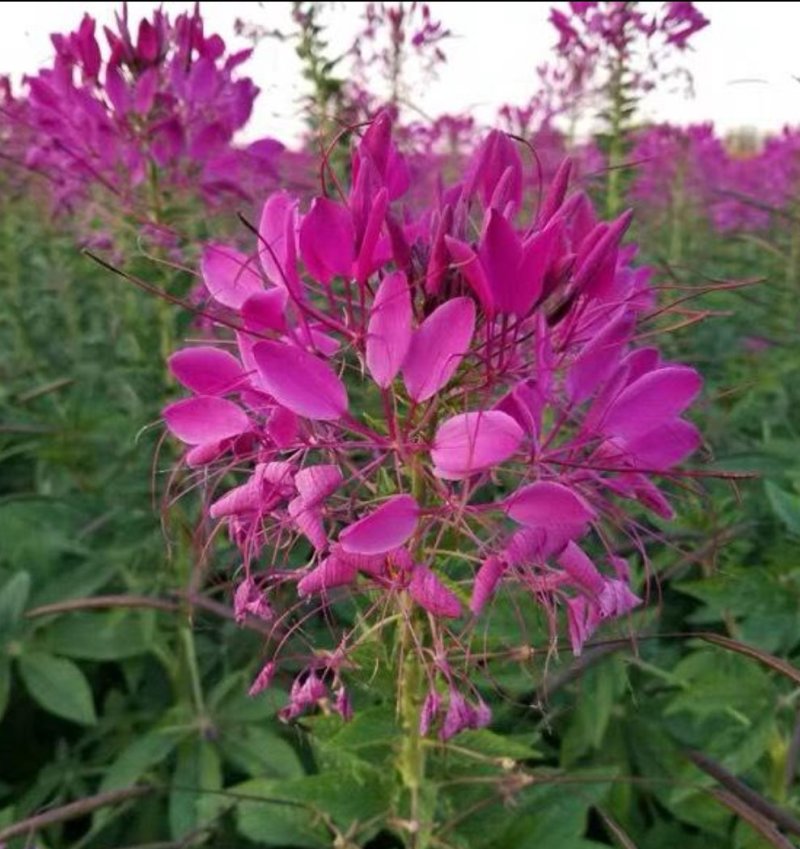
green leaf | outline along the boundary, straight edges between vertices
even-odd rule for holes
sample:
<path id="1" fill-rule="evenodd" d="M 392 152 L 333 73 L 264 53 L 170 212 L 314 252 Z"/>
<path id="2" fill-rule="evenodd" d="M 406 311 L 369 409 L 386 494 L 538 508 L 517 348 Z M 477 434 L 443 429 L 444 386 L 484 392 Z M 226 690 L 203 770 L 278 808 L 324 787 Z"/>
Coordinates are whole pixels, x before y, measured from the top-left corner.
<path id="1" fill-rule="evenodd" d="M 521 736 L 505 736 L 485 729 L 462 731 L 453 741 L 453 745 L 460 750 L 469 750 L 484 756 L 500 758 L 510 758 L 516 760 L 527 760 L 541 755 Z"/>
<path id="2" fill-rule="evenodd" d="M 178 839 L 194 831 L 200 826 L 216 818 L 218 814 L 229 802 L 216 793 L 222 786 L 222 778 L 219 757 L 214 747 L 207 741 L 199 739 L 182 742 L 178 755 L 177 764 L 172 779 L 169 802 L 169 815 L 170 831 L 173 838 Z"/>
<path id="3" fill-rule="evenodd" d="M 122 789 L 135 784 L 152 767 L 168 758 L 180 740 L 180 736 L 157 729 L 149 732 L 139 737 L 126 747 L 108 769 L 100 785 L 100 792 Z"/>
<path id="4" fill-rule="evenodd" d="M 769 480 L 765 485 L 768 498 L 775 514 L 786 526 L 791 533 L 800 536 L 800 495 L 782 490 Z"/>
<path id="5" fill-rule="evenodd" d="M 9 702 L 11 678 L 11 663 L 10 659 L 0 657 L 0 720 L 2 720 Z"/>
<path id="6" fill-rule="evenodd" d="M 219 742 L 220 748 L 224 757 L 238 768 L 255 778 L 265 776 L 287 778 L 298 778 L 304 775 L 305 771 L 296 750 L 274 730 L 252 724 L 223 733 Z"/>
<path id="7" fill-rule="evenodd" d="M 9 633 L 14 630 L 21 620 L 30 594 L 31 582 L 30 574 L 24 570 L 17 573 L 7 581 L 0 591 L 0 633 Z"/>
<path id="8" fill-rule="evenodd" d="M 150 648 L 154 627 L 154 619 L 151 615 L 114 610 L 109 612 L 73 614 L 60 618 L 47 627 L 43 635 L 43 644 L 47 649 L 69 657 L 91 660 L 117 660 L 145 653 Z"/>
<path id="9" fill-rule="evenodd" d="M 82 671 L 72 661 L 44 653 L 32 652 L 21 655 L 18 660 L 20 674 L 30 695 L 43 708 L 53 714 L 83 725 L 94 725 L 97 720 L 90 686 Z"/>
<path id="10" fill-rule="evenodd" d="M 287 845 L 307 847 L 331 846 L 330 832 L 324 825 L 329 821 L 342 833 L 348 832 L 356 824 L 385 816 L 390 808 L 392 787 L 385 772 L 369 768 L 357 776 L 326 773 L 287 781 L 255 780 L 233 788 L 237 794 L 260 797 L 256 800 L 239 802 L 238 821 L 240 830 L 246 837 L 271 845 Z M 293 808 L 287 803 L 297 803 Z"/>

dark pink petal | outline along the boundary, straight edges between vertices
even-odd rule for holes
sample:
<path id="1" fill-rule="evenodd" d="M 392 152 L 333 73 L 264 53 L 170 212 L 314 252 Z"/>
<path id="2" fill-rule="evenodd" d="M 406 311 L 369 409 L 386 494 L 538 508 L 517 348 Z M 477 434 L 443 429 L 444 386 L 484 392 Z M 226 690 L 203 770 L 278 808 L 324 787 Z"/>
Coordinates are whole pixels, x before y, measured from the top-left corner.
<path id="1" fill-rule="evenodd" d="M 355 277 L 359 283 L 363 283 L 373 271 L 375 266 L 374 257 L 381 231 L 385 220 L 388 207 L 388 191 L 384 188 L 379 191 L 373 199 L 365 229 L 358 252 L 355 264 Z"/>
<path id="2" fill-rule="evenodd" d="M 286 323 L 285 312 L 288 298 L 286 289 L 276 286 L 269 289 L 253 294 L 241 305 L 241 311 L 245 326 L 249 330 L 260 334 L 270 329 L 281 333 L 286 330 Z"/>
<path id="3" fill-rule="evenodd" d="M 624 449 L 629 456 L 640 468 L 656 470 L 666 470 L 682 461 L 697 449 L 701 441 L 700 433 L 693 424 L 677 418 L 635 438 L 625 441 Z"/>
<path id="4" fill-rule="evenodd" d="M 302 578 L 297 586 L 298 594 L 303 597 L 337 587 L 347 585 L 353 582 L 356 577 L 358 570 L 351 562 L 335 557 L 329 557 L 322 561 L 317 567 Z"/>
<path id="5" fill-rule="evenodd" d="M 340 544 L 336 543 L 331 546 L 330 558 L 337 558 L 345 561 L 358 571 L 364 572 L 374 577 L 379 577 L 383 576 L 386 570 L 386 565 L 387 559 L 395 554 L 394 551 L 388 554 L 368 555 L 349 553 L 344 550 Z M 398 549 L 399 552 L 404 549 Z"/>
<path id="6" fill-rule="evenodd" d="M 431 397 L 448 382 L 455 372 L 469 348 L 475 326 L 475 308 L 473 302 L 465 297 L 458 297 L 446 302 L 435 309 L 414 333 L 403 366 L 403 378 L 410 397 L 415 401 L 422 402 Z"/>
<path id="7" fill-rule="evenodd" d="M 301 348 L 278 342 L 266 341 L 254 345 L 253 352 L 263 386 L 279 403 L 298 415 L 315 420 L 336 420 L 346 412 L 348 404 L 346 390 L 341 380 L 326 363 Z"/>
<path id="8" fill-rule="evenodd" d="M 198 394 L 211 395 L 223 394 L 232 391 L 244 379 L 244 373 L 238 360 L 228 352 L 209 346 L 199 346 L 178 351 L 169 358 L 169 368 L 173 375 L 185 386 Z"/>
<path id="9" fill-rule="evenodd" d="M 446 234 L 444 239 L 454 267 L 461 272 L 478 299 L 486 314 L 491 317 L 495 314 L 496 306 L 490 282 L 478 256 L 468 244 Z"/>
<path id="10" fill-rule="evenodd" d="M 558 557 L 558 562 L 564 569 L 576 585 L 581 589 L 594 596 L 599 596 L 605 586 L 605 580 L 592 561 L 579 546 L 570 541 Z"/>
<path id="11" fill-rule="evenodd" d="M 596 388 L 607 379 L 618 366 L 624 346 L 628 344 L 635 326 L 635 317 L 631 312 L 623 308 L 617 312 L 605 326 L 585 344 L 571 366 L 567 379 L 567 388 L 573 403 L 580 403 L 592 395 Z"/>
<path id="12" fill-rule="evenodd" d="M 238 587 L 234 595 L 234 612 L 236 622 L 240 624 L 250 615 L 268 622 L 274 616 L 266 597 L 255 581 L 251 577 L 247 577 Z"/>
<path id="13" fill-rule="evenodd" d="M 462 612 L 461 605 L 456 595 L 443 584 L 435 574 L 427 567 L 423 565 L 416 565 L 409 586 L 409 592 L 412 598 L 423 608 L 434 615 L 449 618 L 458 618 Z"/>
<path id="14" fill-rule="evenodd" d="M 339 468 L 334 465 L 315 465 L 307 467 L 296 473 L 294 483 L 305 504 L 310 507 L 319 504 L 335 491 L 342 483 L 343 477 Z"/>
<path id="15" fill-rule="evenodd" d="M 522 254 L 516 276 L 518 281 L 513 297 L 513 312 L 519 316 L 525 316 L 542 297 L 545 280 L 562 241 L 562 224 L 556 221 L 543 230 L 527 238 L 522 246 Z"/>
<path id="16" fill-rule="evenodd" d="M 416 529 L 419 512 L 419 508 L 415 499 L 408 495 L 397 495 L 388 499 L 370 514 L 360 519 L 343 530 L 338 538 L 345 552 L 368 555 L 385 553 L 404 544 Z"/>
<path id="17" fill-rule="evenodd" d="M 562 162 L 552 180 L 538 214 L 537 219 L 539 225 L 543 226 L 552 218 L 561 207 L 565 199 L 572 168 L 572 161 L 567 157 Z"/>
<path id="18" fill-rule="evenodd" d="M 304 218 L 299 230 L 299 245 L 301 258 L 312 277 L 327 285 L 335 275 L 350 279 L 355 255 L 355 234 L 350 212 L 344 207 L 324 197 L 317 197 L 313 202 L 310 210 Z"/>
<path id="19" fill-rule="evenodd" d="M 296 471 L 295 466 L 286 461 L 272 461 L 265 463 L 261 463 L 256 466 L 256 471 L 260 479 L 270 484 L 275 487 L 292 490 L 293 486 L 293 477 Z"/>
<path id="20" fill-rule="evenodd" d="M 507 568 L 507 564 L 502 561 L 499 557 L 491 555 L 483 562 L 475 576 L 470 604 L 470 609 L 474 615 L 479 615 L 487 603 L 491 600 L 502 577 Z"/>
<path id="21" fill-rule="evenodd" d="M 377 291 L 370 314 L 367 332 L 366 351 L 366 365 L 375 382 L 382 388 L 387 388 L 392 382 L 401 368 L 411 343 L 412 323 L 412 307 L 410 293 L 406 277 L 403 272 L 396 271 L 384 278 Z"/>
<path id="22" fill-rule="evenodd" d="M 192 445 L 204 445 L 242 434 L 250 428 L 250 420 L 244 411 L 234 403 L 215 396 L 200 396 L 176 402 L 165 408 L 163 414 L 168 428 L 179 440 Z"/>
<path id="23" fill-rule="evenodd" d="M 554 530 L 565 527 L 569 528 L 582 529 L 595 515 L 592 509 L 581 496 L 562 484 L 546 481 L 531 484 L 516 491 L 506 502 L 506 512 L 513 520 L 530 527 Z"/>
<path id="24" fill-rule="evenodd" d="M 316 550 L 323 550 L 327 545 L 327 537 L 322 519 L 322 513 L 318 507 L 308 507 L 300 496 L 288 502 L 287 506 L 288 512 L 298 530 L 306 537 Z"/>
<path id="25" fill-rule="evenodd" d="M 668 366 L 646 374 L 625 388 L 607 410 L 601 426 L 602 432 L 630 440 L 647 433 L 675 418 L 688 407 L 700 391 L 702 384 L 701 378 L 693 369 L 682 366 Z"/>
<path id="26" fill-rule="evenodd" d="M 479 260 L 488 280 L 496 310 L 502 313 L 516 313 L 520 282 L 516 276 L 522 256 L 522 249 L 520 240 L 515 230 L 503 215 L 495 209 L 489 211 L 487 224 L 481 239 L 479 250 Z"/>
<path id="27" fill-rule="evenodd" d="M 434 465 L 434 473 L 439 477 L 447 479 L 460 479 L 493 467 L 505 461 L 517 451 L 524 437 L 524 432 L 517 422 L 507 414 L 497 410 L 459 414 L 447 420 L 437 429 L 431 454 Z"/>
<path id="28" fill-rule="evenodd" d="M 537 437 L 540 431 L 542 414 L 546 401 L 535 380 L 527 380 L 519 383 L 496 404 L 496 409 L 512 417 L 529 436 Z"/>
<path id="29" fill-rule="evenodd" d="M 435 689 L 430 689 L 426 695 L 420 715 L 419 731 L 422 736 L 426 736 L 429 732 L 441 708 L 441 697 Z"/>
<path id="30" fill-rule="evenodd" d="M 232 309 L 239 309 L 250 296 L 263 290 L 264 286 L 260 276 L 254 268 L 253 260 L 234 248 L 217 243 L 204 246 L 201 264 L 201 271 L 206 287 L 213 298 L 219 303 Z"/>
<path id="31" fill-rule="evenodd" d="M 278 448 L 287 448 L 295 444 L 298 438 L 299 425 L 297 416 L 291 411 L 283 407 L 274 407 L 271 412 L 266 428 L 270 437 Z"/>

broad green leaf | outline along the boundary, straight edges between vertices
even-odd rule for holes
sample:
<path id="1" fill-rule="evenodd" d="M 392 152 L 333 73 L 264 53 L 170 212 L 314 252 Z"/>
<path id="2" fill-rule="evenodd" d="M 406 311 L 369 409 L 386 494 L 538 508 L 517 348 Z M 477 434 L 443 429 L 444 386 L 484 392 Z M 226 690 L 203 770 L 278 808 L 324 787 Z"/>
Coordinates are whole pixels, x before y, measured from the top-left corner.
<path id="1" fill-rule="evenodd" d="M 452 740 L 453 747 L 458 750 L 466 750 L 474 753 L 492 758 L 508 758 L 516 760 L 525 760 L 537 757 L 539 754 L 528 741 L 519 736 L 504 735 L 485 729 L 463 731 Z"/>
<path id="2" fill-rule="evenodd" d="M 141 779 L 148 770 L 167 759 L 181 739 L 178 735 L 157 729 L 148 732 L 136 739 L 125 748 L 108 769 L 100 785 L 100 793 L 131 786 Z"/>
<path id="3" fill-rule="evenodd" d="M 17 627 L 21 620 L 30 594 L 31 582 L 30 574 L 26 571 L 21 571 L 12 576 L 3 586 L 0 590 L 0 633 L 10 633 Z"/>
<path id="4" fill-rule="evenodd" d="M 235 792 L 254 797 L 238 802 L 236 818 L 238 831 L 246 838 L 260 845 L 283 847 L 291 846 L 300 849 L 328 849 L 332 844 L 331 836 L 321 819 L 310 812 L 307 807 L 280 800 L 280 784 L 264 780 L 237 787 Z"/>
<path id="5" fill-rule="evenodd" d="M 134 656 L 148 651 L 152 639 L 154 620 L 149 611 L 145 613 L 113 610 L 108 612 L 73 614 L 61 617 L 47 627 L 42 636 L 42 643 L 46 649 L 73 658 L 93 660 L 115 660 Z"/>
<path id="6" fill-rule="evenodd" d="M 179 839 L 191 833 L 206 822 L 213 819 L 228 803 L 216 792 L 222 788 L 222 778 L 219 757 L 213 745 L 203 739 L 185 740 L 179 749 L 176 767 L 173 773 L 169 801 L 169 815 L 170 831 L 174 839 Z"/>
<path id="7" fill-rule="evenodd" d="M 295 749 L 273 729 L 251 724 L 228 731 L 224 730 L 218 742 L 224 757 L 240 769 L 254 777 L 272 776 L 284 778 L 300 778 L 306 773 Z"/>
<path id="8" fill-rule="evenodd" d="M 792 534 L 800 536 L 800 495 L 783 490 L 769 480 L 765 485 L 768 498 L 774 512 Z"/>
<path id="9" fill-rule="evenodd" d="M 47 711 L 64 718 L 80 724 L 91 725 L 96 722 L 96 715 L 90 686 L 83 672 L 72 661 L 41 652 L 32 652 L 21 655 L 18 660 L 18 669 L 28 691 L 34 700 Z"/>

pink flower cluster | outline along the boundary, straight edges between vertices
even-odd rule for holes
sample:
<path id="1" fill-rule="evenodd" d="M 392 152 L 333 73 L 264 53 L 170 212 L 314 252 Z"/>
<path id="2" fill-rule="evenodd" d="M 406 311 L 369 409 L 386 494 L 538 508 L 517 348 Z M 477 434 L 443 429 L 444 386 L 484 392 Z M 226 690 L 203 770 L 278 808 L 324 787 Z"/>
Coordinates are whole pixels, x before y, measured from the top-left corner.
<path id="1" fill-rule="evenodd" d="M 250 56 L 249 49 L 227 56 L 224 41 L 217 35 L 206 35 L 198 8 L 173 20 L 159 9 L 148 19 L 142 19 L 132 33 L 126 5 L 116 19 L 116 29 L 105 28 L 106 53 L 100 48 L 94 20 L 86 14 L 76 32 L 51 36 L 55 51 L 54 65 L 26 78 L 27 95 L 17 100 L 9 121 L 25 142 L 25 165 L 49 177 L 57 204 L 71 208 L 101 186 L 131 206 L 137 190 L 159 192 L 161 204 L 177 189 L 198 190 L 210 201 L 229 191 L 246 196 L 258 174 L 274 175 L 275 159 L 283 146 L 264 141 L 243 152 L 232 145 L 233 135 L 248 121 L 258 89 L 250 78 L 236 78 L 236 68 Z M 262 192 L 269 184 L 262 179 L 255 187 Z"/>
<path id="2" fill-rule="evenodd" d="M 405 159 L 393 142 L 389 115 L 379 115 L 352 153 L 352 185 L 336 197 L 316 196 L 307 208 L 285 191 L 270 195 L 264 206 L 253 256 L 216 242 L 204 248 L 202 271 L 220 334 L 215 342 L 183 348 L 172 356 L 169 369 L 193 395 L 164 409 L 167 426 L 188 448 L 184 462 L 213 489 L 209 517 L 226 526 L 243 559 L 243 575 L 235 597 L 237 616 L 254 615 L 274 623 L 274 646 L 252 692 L 266 688 L 278 670 L 297 664 L 287 646 L 304 622 L 342 595 L 361 600 L 359 619 L 373 632 L 405 620 L 415 635 L 409 649 L 417 653 L 429 677 L 420 726 L 446 737 L 489 721 L 489 712 L 451 652 L 487 616 L 502 591 L 524 596 L 546 613 L 554 640 L 563 610 L 575 654 L 602 622 L 625 615 L 640 603 L 615 545 L 633 525 L 631 505 L 669 519 L 673 509 L 653 477 L 663 476 L 695 450 L 701 437 L 682 415 L 700 391 L 700 377 L 689 367 L 663 361 L 657 349 L 636 345 L 637 319 L 653 307 L 646 269 L 631 266 L 636 247 L 622 243 L 631 215 L 599 222 L 585 193 L 569 191 L 570 164 L 564 162 L 535 211 L 522 191 L 527 181 L 517 143 L 498 131 L 489 134 L 456 183 L 442 190 L 438 203 L 419 212 L 403 208 L 410 177 Z M 334 649 L 314 651 L 295 679 L 284 715 L 290 718 L 323 701 L 346 717 L 351 710 L 344 679 L 364 627 L 337 625 L 333 617 Z M 288 555 L 306 552 L 304 566 L 287 566 Z M 647 530 L 638 524 L 633 537 L 639 545 Z M 296 593 L 288 612 L 277 606 Z"/>

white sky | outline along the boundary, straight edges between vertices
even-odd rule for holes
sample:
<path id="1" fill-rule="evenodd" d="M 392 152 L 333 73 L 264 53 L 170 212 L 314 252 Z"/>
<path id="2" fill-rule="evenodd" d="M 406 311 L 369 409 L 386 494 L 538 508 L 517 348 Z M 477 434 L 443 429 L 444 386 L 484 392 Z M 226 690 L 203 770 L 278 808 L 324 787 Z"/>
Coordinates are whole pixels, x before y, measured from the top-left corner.
<path id="1" fill-rule="evenodd" d="M 696 36 L 685 63 L 694 76 L 696 96 L 692 101 L 663 89 L 650 94 L 646 102 L 647 117 L 681 123 L 712 120 L 722 132 L 748 126 L 767 131 L 800 122 L 800 67 L 800 2 L 698 2 L 698 6 L 712 24 Z M 502 103 L 522 104 L 528 100 L 534 84 L 534 68 L 546 59 L 556 36 L 546 20 L 551 2 L 435 2 L 430 9 L 457 36 L 445 44 L 448 60 L 437 81 L 418 94 L 416 101 L 429 115 L 470 110 L 487 123 Z M 48 33 L 74 30 L 85 10 L 103 22 L 111 20 L 116 2 L 1 2 L 0 7 L 0 73 L 11 73 L 16 80 L 53 56 Z M 251 61 L 243 67 L 262 89 L 247 136 L 272 135 L 288 141 L 301 129 L 297 100 L 303 90 L 292 46 L 269 40 L 261 43 Z M 236 16 L 259 22 L 270 28 L 289 28 L 290 2 L 202 2 L 208 32 L 220 32 L 232 49 L 246 44 L 232 33 Z M 329 32 L 332 52 L 349 44 L 366 2 L 337 3 Z M 137 19 L 159 4 L 150 2 L 130 2 L 130 18 Z M 175 15 L 192 4 L 184 2 L 166 2 L 161 5 Z"/>

